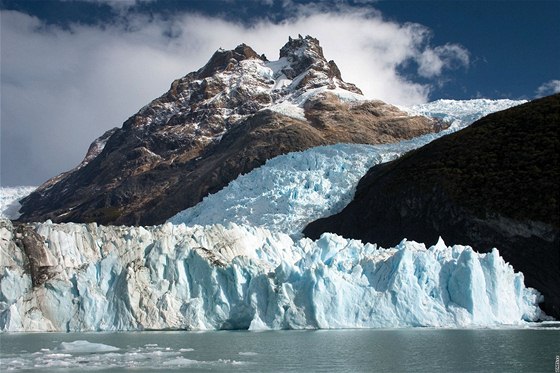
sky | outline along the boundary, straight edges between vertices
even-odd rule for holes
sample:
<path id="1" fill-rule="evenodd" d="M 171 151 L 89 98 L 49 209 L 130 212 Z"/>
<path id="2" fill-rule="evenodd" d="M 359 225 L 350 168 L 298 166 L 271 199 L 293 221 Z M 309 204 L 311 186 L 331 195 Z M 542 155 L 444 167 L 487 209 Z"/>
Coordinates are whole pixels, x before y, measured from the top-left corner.
<path id="1" fill-rule="evenodd" d="M 111 128 L 119 126 L 142 107 L 168 90 L 172 81 L 202 67 L 217 48 L 232 49 L 244 42 L 273 61 L 290 36 L 310 35 L 319 39 L 326 58 L 335 60 L 345 81 L 355 83 L 369 97 L 404 106 L 445 98 L 454 99 L 491 98 L 532 99 L 560 91 L 560 1 L 475 1 L 263 0 L 18 0 L 0 0 L 0 143 L 0 186 L 38 185 L 80 163 L 92 141 Z"/>

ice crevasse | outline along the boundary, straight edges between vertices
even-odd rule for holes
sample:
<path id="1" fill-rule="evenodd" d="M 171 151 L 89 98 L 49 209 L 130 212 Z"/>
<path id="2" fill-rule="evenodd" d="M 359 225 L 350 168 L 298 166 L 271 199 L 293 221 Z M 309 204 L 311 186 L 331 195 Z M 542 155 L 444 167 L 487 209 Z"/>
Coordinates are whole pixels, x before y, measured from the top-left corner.
<path id="1" fill-rule="evenodd" d="M 93 224 L 53 224 L 49 222 L 34 224 L 34 231 L 41 237 L 40 258 L 30 263 L 27 255 L 14 242 L 15 230 L 9 221 L 3 220 L 0 229 L 0 331 L 82 331 L 172 329 L 202 330 L 223 329 L 253 329 L 356 328 L 417 326 L 456 327 L 516 324 L 537 320 L 541 315 L 538 291 L 524 287 L 523 274 L 514 272 L 495 250 L 487 254 L 479 254 L 464 246 L 447 247 L 441 240 L 431 247 L 405 240 L 395 247 L 386 249 L 326 233 L 316 241 L 305 239 L 294 240 L 288 234 L 274 233 L 262 227 L 241 226 L 231 223 L 227 225 L 191 226 L 166 224 L 154 227 L 106 227 Z M 33 286 L 30 264 L 41 270 L 46 280 L 41 286 Z"/>

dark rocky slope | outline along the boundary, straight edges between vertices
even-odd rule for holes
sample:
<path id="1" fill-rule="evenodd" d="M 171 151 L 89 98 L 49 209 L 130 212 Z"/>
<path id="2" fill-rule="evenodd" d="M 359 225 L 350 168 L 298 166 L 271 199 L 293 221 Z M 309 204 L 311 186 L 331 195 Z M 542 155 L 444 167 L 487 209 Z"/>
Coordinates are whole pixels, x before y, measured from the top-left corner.
<path id="1" fill-rule="evenodd" d="M 314 146 L 342 142 L 375 144 L 403 140 L 438 130 L 436 121 L 421 117 L 411 117 L 392 106 L 379 101 L 344 101 L 335 93 L 343 91 L 345 95 L 363 97 L 358 87 L 343 81 L 339 70 L 333 61 L 327 62 L 317 39 L 309 37 L 290 40 L 280 51 L 280 60 L 271 62 L 244 44 L 230 51 L 218 50 L 204 67 L 173 82 L 169 91 L 143 108 L 117 129 L 109 131 L 93 143 L 84 161 L 77 167 L 48 181 L 22 201 L 20 221 L 95 222 L 102 224 L 152 225 L 161 223 L 178 212 L 196 204 L 205 196 L 219 190 L 239 175 L 261 165 L 268 159 L 287 152 L 307 149 Z M 292 114 L 283 112 L 285 107 L 290 108 Z M 280 109 L 273 110 L 277 104 L 285 105 Z"/>
<path id="2" fill-rule="evenodd" d="M 355 238 L 389 247 L 405 238 L 433 245 L 440 235 L 447 244 L 467 244 L 484 253 L 496 246 L 502 255 L 515 269 L 524 273 L 526 284 L 541 291 L 546 299 L 543 308 L 548 314 L 560 319 L 560 260 L 559 223 L 560 176 L 559 161 L 560 93 L 487 116 L 464 130 L 437 140 L 392 162 L 373 167 L 360 181 L 353 201 L 339 214 L 313 222 L 303 232 L 314 239 L 324 232 L 334 232 L 349 238 Z"/>

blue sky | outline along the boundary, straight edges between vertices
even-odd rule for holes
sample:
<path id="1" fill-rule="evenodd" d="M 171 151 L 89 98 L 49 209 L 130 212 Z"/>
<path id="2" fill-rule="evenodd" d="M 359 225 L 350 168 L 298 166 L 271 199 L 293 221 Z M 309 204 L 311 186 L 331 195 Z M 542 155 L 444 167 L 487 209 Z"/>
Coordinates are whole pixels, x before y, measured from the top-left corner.
<path id="1" fill-rule="evenodd" d="M 466 99 L 475 98 L 530 99 L 560 91 L 560 1 L 358 1 L 232 0 L 216 1 L 102 0 L 24 1 L 0 0 L 1 16 L 1 162 L 1 186 L 37 184 L 79 163 L 91 141 L 110 128 L 118 126 L 141 107 L 167 90 L 171 81 L 201 67 L 218 47 L 230 49 L 244 42 L 275 60 L 280 48 L 290 36 L 310 34 L 320 39 L 326 58 L 337 61 L 345 80 L 356 84 L 369 96 L 405 106 L 442 98 Z"/>

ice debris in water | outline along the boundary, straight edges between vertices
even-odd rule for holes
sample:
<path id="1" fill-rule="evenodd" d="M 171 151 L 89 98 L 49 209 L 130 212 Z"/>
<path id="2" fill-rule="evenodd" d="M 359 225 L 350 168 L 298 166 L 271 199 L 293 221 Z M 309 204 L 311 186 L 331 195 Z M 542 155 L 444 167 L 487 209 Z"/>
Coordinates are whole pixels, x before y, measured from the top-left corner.
<path id="1" fill-rule="evenodd" d="M 447 247 L 442 241 L 427 249 L 421 244 L 405 240 L 393 248 L 385 249 L 325 233 L 317 242 L 306 239 L 294 240 L 286 234 L 271 232 L 263 228 L 231 224 L 204 227 L 167 224 L 155 227 L 105 227 L 92 224 L 43 224 L 36 224 L 36 231 L 45 239 L 45 265 L 41 268 L 50 277 L 43 286 L 33 287 L 30 276 L 23 265 L 6 265 L 7 256 L 16 263 L 23 256 L 16 245 L 4 246 L 0 271 L 0 328 L 5 331 L 76 331 L 174 329 L 204 330 L 215 329 L 253 329 L 356 328 L 422 326 L 447 327 L 486 326 L 521 323 L 539 319 L 539 292 L 524 287 L 522 274 L 514 272 L 495 250 L 487 254 L 478 254 L 466 246 Z M 10 228 L 2 227 L 2 236 L 10 239 Z"/>
<path id="2" fill-rule="evenodd" d="M 184 349 L 177 349 L 173 347 L 166 347 L 159 349 L 144 347 L 127 347 L 122 349 L 99 343 L 93 343 L 86 341 L 75 341 L 73 342 L 62 342 L 59 347 L 51 349 L 44 348 L 36 352 L 23 351 L 16 356 L 5 355 L 0 358 L 0 365 L 2 372 L 16 370 L 35 371 L 43 369 L 54 369 L 63 368 L 73 372 L 78 367 L 85 367 L 89 370 L 133 370 L 164 371 L 175 370 L 187 367 L 191 369 L 196 368 L 205 370 L 222 369 L 235 365 L 246 365 L 252 362 L 227 359 L 219 359 L 207 361 L 188 358 L 189 353 L 183 355 Z"/>
<path id="3" fill-rule="evenodd" d="M 119 348 L 109 345 L 99 343 L 95 343 L 89 342 L 85 340 L 78 340 L 71 342 L 62 342 L 57 350 L 73 353 L 88 353 L 111 352 L 118 351 Z"/>

